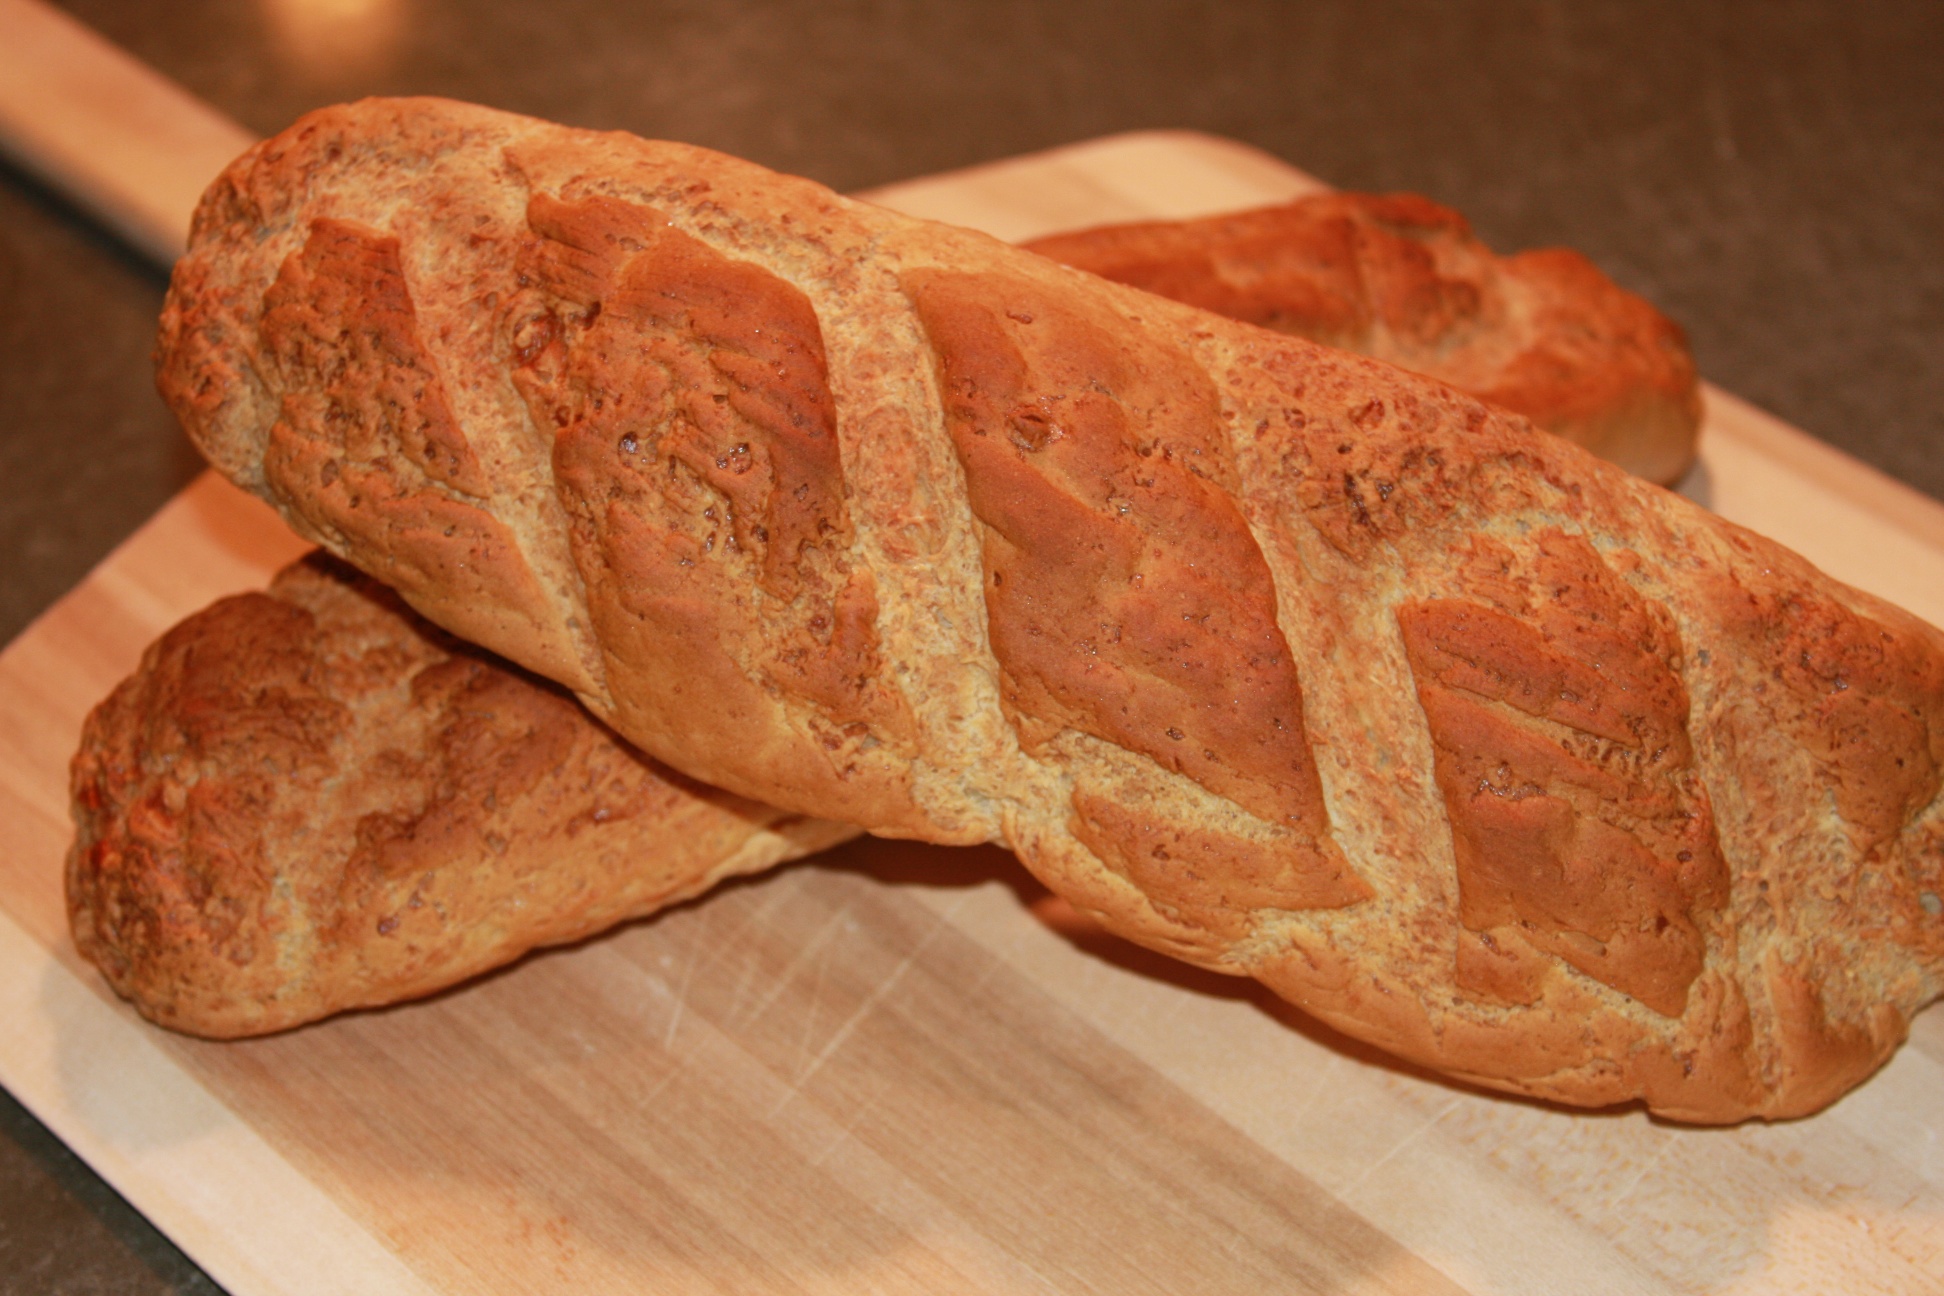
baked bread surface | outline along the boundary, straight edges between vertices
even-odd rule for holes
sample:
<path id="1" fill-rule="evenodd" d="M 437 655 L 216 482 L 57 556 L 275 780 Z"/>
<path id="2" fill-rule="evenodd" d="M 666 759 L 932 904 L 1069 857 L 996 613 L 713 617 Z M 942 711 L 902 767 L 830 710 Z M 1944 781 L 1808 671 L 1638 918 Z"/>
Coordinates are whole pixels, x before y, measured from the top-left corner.
<path id="1" fill-rule="evenodd" d="M 622 734 L 689 775 L 792 810 L 939 842 L 1003 841 L 1055 890 L 1124 935 L 1207 967 L 1255 976 L 1333 1025 L 1423 1064 L 1499 1087 L 1585 1105 L 1640 1099 L 1666 1115 L 1709 1122 L 1812 1111 L 1878 1066 L 1939 987 L 1944 655 L 1936 630 L 1822 576 L 1793 555 L 1475 399 L 1398 370 L 1101 281 L 969 232 L 913 221 L 697 148 L 577 131 L 443 101 L 374 101 L 313 115 L 243 158 L 211 191 L 171 290 L 159 352 L 162 388 L 212 462 L 439 622 L 569 686 Z"/>
<path id="2" fill-rule="evenodd" d="M 575 940 L 701 892 L 719 880 L 824 848 L 856 830 L 787 814 L 696 784 L 637 754 L 560 690 L 435 630 L 377 585 L 333 560 L 313 556 L 282 571 L 265 592 L 226 599 L 180 624 L 149 649 L 139 669 L 89 716 L 71 776 L 77 832 L 66 869 L 70 925 L 79 949 L 148 1018 L 175 1029 L 215 1038 L 263 1034 L 336 1013 L 432 993 L 545 945 Z"/>
<path id="3" fill-rule="evenodd" d="M 1357 352 L 1421 373 L 1515 412 L 1648 480 L 1671 484 L 1692 465 L 1701 419 L 1700 382 L 1683 332 L 1645 300 L 1620 288 L 1581 253 L 1559 247 L 1499 257 L 1476 238 L 1462 214 L 1415 194 L 1330 193 L 1302 197 L 1286 204 L 1198 219 L 1120 224 L 1050 236 L 1024 245 L 1064 263 L 1217 313 Z"/>

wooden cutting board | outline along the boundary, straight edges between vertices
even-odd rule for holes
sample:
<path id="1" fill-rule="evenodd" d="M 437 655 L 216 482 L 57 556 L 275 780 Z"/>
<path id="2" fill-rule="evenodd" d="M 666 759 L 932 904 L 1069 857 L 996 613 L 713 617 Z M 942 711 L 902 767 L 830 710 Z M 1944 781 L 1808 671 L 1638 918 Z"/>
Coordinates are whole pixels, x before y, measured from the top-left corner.
<path id="1" fill-rule="evenodd" d="M 1257 989 L 1059 926 L 1059 908 L 1004 853 L 865 841 L 417 1005 L 351 1016 L 269 1040 L 209 1045 L 145 1026 L 78 962 L 66 938 L 59 869 L 68 840 L 64 770 L 83 715 L 159 631 L 217 595 L 258 584 L 300 546 L 263 508 L 208 477 L 186 491 L 0 657 L 0 1079 L 230 1291 L 921 1292 L 1915 1292 L 1944 1285 L 1944 1013 L 1932 1010 L 1886 1070 L 1827 1113 L 1787 1125 L 1692 1131 L 1631 1114 L 1583 1114 L 1482 1094 L 1407 1070 L 1321 1028 Z M 1710 393 L 1703 463 L 1684 488 L 1735 519 L 1781 538 L 1836 574 L 1944 624 L 1944 508 L 1720 393 Z M 1220 139 L 1170 133 L 1123 136 L 878 192 L 879 201 L 1016 238 L 1109 219 L 1200 213 L 1281 198 L 1315 184 L 1277 161 Z"/>

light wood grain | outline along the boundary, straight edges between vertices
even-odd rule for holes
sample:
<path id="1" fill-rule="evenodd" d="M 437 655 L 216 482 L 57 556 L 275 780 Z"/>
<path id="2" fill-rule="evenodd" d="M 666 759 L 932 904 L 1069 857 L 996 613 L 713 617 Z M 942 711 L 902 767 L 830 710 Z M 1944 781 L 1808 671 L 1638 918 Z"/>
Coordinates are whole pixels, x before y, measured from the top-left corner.
<path id="1" fill-rule="evenodd" d="M 0 150 L 77 201 L 83 208 L 163 265 L 171 264 L 183 249 L 196 200 L 226 164 L 253 142 L 253 136 L 232 121 L 42 0 L 0 0 Z"/>
<path id="2" fill-rule="evenodd" d="M 217 594 L 259 582 L 295 543 L 226 486 L 204 478 L 0 657 L 0 969 L 8 988 L 0 1078 L 237 1293 L 319 1290 L 831 1291 L 1930 1292 L 1944 1272 L 1944 1024 L 1933 1010 L 1885 1072 L 1821 1117 L 1782 1126 L 1696 1131 L 1659 1125 L 1635 1113 L 1584 1115 L 1488 1096 L 1409 1072 L 1323 1030 L 1252 986 L 1196 972 L 1065 926 L 1062 911 L 1003 854 L 864 842 L 430 1001 L 245 1044 L 206 1045 L 146 1028 L 77 965 L 63 933 L 58 874 L 66 839 L 63 767 L 83 713 L 163 626 Z M 1718 395 L 1692 491 L 1815 556 L 1835 573 L 1936 617 L 1944 576 L 1944 510 Z M 1241 206 L 1314 183 L 1238 146 L 1171 132 L 1106 140 L 1008 165 L 875 195 L 1017 238 L 1105 218 Z"/>

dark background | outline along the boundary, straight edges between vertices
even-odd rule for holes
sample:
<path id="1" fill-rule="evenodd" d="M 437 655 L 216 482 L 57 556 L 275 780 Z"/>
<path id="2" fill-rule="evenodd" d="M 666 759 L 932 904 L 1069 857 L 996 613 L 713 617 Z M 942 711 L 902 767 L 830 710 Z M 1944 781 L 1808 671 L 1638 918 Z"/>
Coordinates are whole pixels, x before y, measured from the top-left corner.
<path id="1" fill-rule="evenodd" d="M 752 3 L 466 0 L 70 0 L 61 6 L 256 131 L 269 134 L 314 105 L 375 93 L 440 93 L 588 126 L 690 140 L 850 190 L 1132 128 L 1189 127 L 1244 139 L 1344 188 L 1416 190 L 1456 207 L 1500 250 L 1570 243 L 1684 324 L 1708 378 L 1933 496 L 1944 496 L 1944 5 L 1940 0 L 1680 3 L 1406 0 L 1201 4 L 909 0 Z M 12 638 L 190 478 L 199 467 L 151 390 L 147 358 L 165 278 L 30 180 L 0 165 L 0 642 Z M 0 1292 L 201 1293 L 215 1288 L 18 1107 L 0 1093 Z"/>

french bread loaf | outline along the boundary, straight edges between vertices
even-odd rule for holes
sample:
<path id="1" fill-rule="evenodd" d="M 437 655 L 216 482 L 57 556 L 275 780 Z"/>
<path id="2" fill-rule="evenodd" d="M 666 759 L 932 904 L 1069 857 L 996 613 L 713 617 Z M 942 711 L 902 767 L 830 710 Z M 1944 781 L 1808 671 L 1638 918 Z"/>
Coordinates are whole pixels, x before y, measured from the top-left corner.
<path id="1" fill-rule="evenodd" d="M 688 895 L 722 873 L 795 853 L 794 841 L 765 834 L 725 793 L 712 800 L 653 762 L 637 762 L 648 789 L 629 783 L 626 814 L 592 800 L 598 780 L 565 777 L 589 754 L 627 771 L 613 734 L 579 708 L 563 709 L 536 680 L 481 650 L 461 648 L 355 570 L 316 555 L 279 575 L 263 597 L 226 600 L 180 624 L 90 720 L 78 763 L 69 893 L 77 942 L 141 1011 L 177 1030 L 220 1038 L 278 1030 L 335 1013 L 428 994 L 550 942 L 574 938 Z M 1609 459 L 1640 461 L 1663 419 L 1624 416 L 1692 404 L 1695 377 L 1676 328 L 1572 254 L 1577 291 L 1552 295 L 1547 313 L 1531 309 L 1531 254 L 1502 263 L 1479 244 L 1458 214 L 1409 195 L 1332 194 L 1219 218 L 1098 227 L 1026 245 L 1065 263 L 1237 318 L 1398 361 L 1475 393 L 1497 387 L 1498 402 L 1543 424 L 1559 408 L 1560 386 L 1528 393 L 1505 376 L 1533 370 L 1537 353 L 1558 355 L 1575 397 L 1612 436 L 1591 446 Z M 577 754 L 514 785 L 488 774 L 481 743 L 452 744 L 459 716 L 526 717 L 527 749 Z M 330 775 L 376 764 L 405 814 L 370 810 L 371 781 Z M 170 813 L 186 792 L 155 787 L 190 770 L 198 798 L 226 813 Z M 263 776 L 264 739 L 279 734 L 278 766 L 324 772 L 276 784 Z M 402 840 L 425 872 L 372 871 L 373 859 L 397 859 Z M 336 716 L 308 748 L 297 714 Z M 1586 444 L 1586 418 L 1548 426 Z M 292 809 L 250 814 L 246 808 L 293 795 Z M 465 814 L 471 796 L 489 795 L 495 815 Z M 420 686 L 462 668 L 463 688 Z M 405 902 L 372 879 L 412 882 Z M 622 848 L 642 854 L 639 871 L 620 864 Z M 697 832 L 697 814 L 730 828 Z M 546 877 L 537 849 L 561 858 Z M 425 888 L 449 880 L 429 911 Z M 420 833 L 433 805 L 439 831 Z"/>
<path id="2" fill-rule="evenodd" d="M 439 622 L 573 688 L 621 733 L 689 775 L 789 809 L 941 842 L 1003 841 L 1055 890 L 1124 935 L 1207 967 L 1256 977 L 1335 1026 L 1415 1061 L 1489 1085 L 1584 1105 L 1635 1100 L 1680 1120 L 1721 1121 L 1813 1111 L 1878 1066 L 1940 986 L 1944 648 L 1936 631 L 1514 417 L 1423 378 L 1101 281 L 967 232 L 909 220 L 708 152 L 420 100 L 375 101 L 313 115 L 241 159 L 210 192 L 172 286 L 158 351 L 162 389 L 213 463 Z"/>
<path id="3" fill-rule="evenodd" d="M 66 863 L 69 922 L 78 948 L 144 1016 L 177 1030 L 219 1039 L 277 1031 L 338 1012 L 430 994 L 541 946 L 572 941 L 696 894 L 720 880 L 823 848 L 856 830 L 786 814 L 694 783 L 644 758 L 597 723 L 566 693 L 436 631 L 377 584 L 319 556 L 282 571 L 265 592 L 226 599 L 179 624 L 146 652 L 141 667 L 89 716 L 72 772 L 76 838 Z"/>
<path id="4" fill-rule="evenodd" d="M 689 896 L 723 875 L 791 857 L 830 830 L 808 821 L 763 829 L 757 809 L 625 753 L 611 731 L 532 677 L 429 626 L 379 585 L 320 555 L 283 571 L 262 596 L 228 599 L 180 624 L 91 718 L 76 768 L 76 827 L 68 890 L 78 946 L 143 1013 L 179 1031 L 220 1038 L 280 1030 L 334 1013 L 430 994 L 552 942 L 575 939 Z M 1460 388 L 1531 367 L 1532 353 L 1576 346 L 1567 367 L 1584 408 L 1597 406 L 1614 436 L 1596 449 L 1612 460 L 1634 455 L 1661 423 L 1621 417 L 1668 370 L 1685 365 L 1672 397 L 1693 397 L 1694 377 L 1674 328 L 1578 258 L 1585 291 L 1557 295 L 1545 317 L 1519 297 L 1521 257 L 1501 267 L 1455 213 L 1413 197 L 1338 194 L 1215 219 L 1101 227 L 1028 245 L 1065 263 L 1239 318 L 1369 353 L 1391 350 Z M 1625 343 L 1660 339 L 1673 359 L 1656 370 Z M 1524 403 L 1500 393 L 1498 402 L 1545 424 L 1545 391 Z M 510 749 L 497 753 L 471 735 L 483 718 Z M 296 778 L 269 779 L 267 760 Z"/>
<path id="5" fill-rule="evenodd" d="M 1701 417 L 1698 376 L 1683 332 L 1647 301 L 1620 288 L 1580 252 L 1557 247 L 1498 257 L 1475 236 L 1462 214 L 1417 195 L 1333 193 L 1307 196 L 1282 205 L 1200 219 L 1112 225 L 1046 237 L 1025 246 L 1069 265 L 1222 314 L 1385 360 L 1511 410 L 1648 480 L 1671 484 L 1692 464 Z"/>

